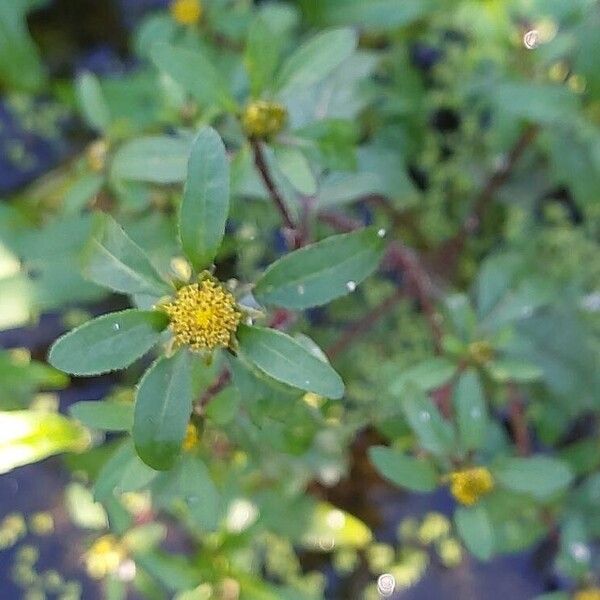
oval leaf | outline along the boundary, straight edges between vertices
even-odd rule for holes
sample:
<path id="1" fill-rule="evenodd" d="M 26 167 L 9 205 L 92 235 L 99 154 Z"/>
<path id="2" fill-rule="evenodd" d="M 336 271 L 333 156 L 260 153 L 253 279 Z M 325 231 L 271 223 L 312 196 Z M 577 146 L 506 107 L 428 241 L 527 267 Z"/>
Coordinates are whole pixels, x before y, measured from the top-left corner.
<path id="1" fill-rule="evenodd" d="M 480 448 L 484 441 L 488 424 L 486 404 L 481 383 L 476 370 L 470 369 L 462 373 L 454 389 L 454 404 L 460 439 L 465 450 L 471 450 Z"/>
<path id="2" fill-rule="evenodd" d="M 494 538 L 492 526 L 486 509 L 482 506 L 476 506 L 474 507 L 459 507 L 456 511 L 454 516 L 458 532 L 460 536 L 471 553 L 481 560 L 488 560 L 492 556 L 494 549 Z"/>
<path id="3" fill-rule="evenodd" d="M 229 188 L 230 184 L 229 165 L 224 144 L 216 130 L 206 126 L 199 133 L 193 143 L 188 165 L 188 170 L 183 199 L 180 210 L 179 227 L 182 248 L 194 266 L 199 269 L 209 266 L 217 253 L 223 237 L 229 209 Z"/>
<path id="4" fill-rule="evenodd" d="M 119 148 L 112 161 L 110 176 L 112 180 L 122 180 L 137 181 L 161 184 L 179 183 L 185 180 L 186 172 L 186 166 L 190 148 L 190 140 L 169 136 L 147 136 L 130 141 Z"/>
<path id="5" fill-rule="evenodd" d="M 288 93 L 294 89 L 305 88 L 318 83 L 324 79 L 355 51 L 357 44 L 357 37 L 355 32 L 349 28 L 327 30 L 313 37 L 297 49 L 287 60 L 282 67 L 274 87 L 282 93 Z"/>
<path id="6" fill-rule="evenodd" d="M 218 106 L 235 110 L 236 104 L 229 91 L 226 83 L 219 72 L 200 48 L 192 50 L 176 47 L 162 42 L 151 47 L 150 54 L 152 60 L 158 68 L 169 76 L 182 87 L 184 91 L 191 95 L 202 104 Z"/>
<path id="7" fill-rule="evenodd" d="M 316 357 L 301 344 L 282 332 L 271 329 L 241 325 L 238 331 L 238 338 L 240 349 L 244 356 L 260 370 L 274 379 L 300 389 L 312 392 L 330 398 L 341 398 L 344 393 L 344 384 L 340 377 L 330 365 Z"/>
<path id="8" fill-rule="evenodd" d="M 355 232 L 333 236 L 322 241 L 291 253 L 272 264 L 266 271 L 255 287 L 254 294 L 258 301 L 267 305 L 275 305 L 293 309 L 303 309 L 324 304 L 349 293 L 378 267 L 386 244 L 380 233 L 374 227 Z"/>
<path id="9" fill-rule="evenodd" d="M 91 428 L 109 431 L 130 431 L 133 420 L 133 404 L 126 402 L 98 401 L 81 401 L 72 405 L 69 410 L 70 414 L 85 425 Z"/>
<path id="10" fill-rule="evenodd" d="M 141 248 L 134 243 L 114 219 L 108 215 L 104 215 L 90 243 L 84 259 L 84 275 L 93 282 L 122 293 L 131 294 L 145 294 L 160 296 L 171 291 L 170 286 L 162 280 L 147 256 Z"/>
<path id="11" fill-rule="evenodd" d="M 157 470 L 169 470 L 179 455 L 192 409 L 192 389 L 188 351 L 182 350 L 171 357 L 161 357 L 152 365 L 141 379 L 137 392 L 132 433 L 137 453 L 146 464 Z"/>
<path id="12" fill-rule="evenodd" d="M 573 478 L 573 474 L 567 463 L 561 460 L 545 456 L 535 456 L 527 458 L 512 458 L 505 461 L 495 470 L 494 475 L 505 487 L 515 491 L 529 494 L 541 500 L 550 497 L 567 488 Z"/>
<path id="13" fill-rule="evenodd" d="M 157 311 L 142 311 L 132 309 L 119 312 L 111 313 L 92 320 L 60 337 L 52 346 L 49 353 L 49 362 L 55 367 L 65 372 L 76 375 L 94 375 L 124 368 L 145 354 L 159 341 L 161 333 L 167 326 L 168 320 L 166 315 Z"/>
<path id="14" fill-rule="evenodd" d="M 97 131 L 102 132 L 108 129 L 111 120 L 109 110 L 99 81 L 97 77 L 91 73 L 87 72 L 78 77 L 76 87 L 79 106 L 84 118 L 88 125 Z"/>
<path id="15" fill-rule="evenodd" d="M 430 492 L 436 489 L 438 482 L 438 475 L 434 467 L 428 460 L 413 458 L 393 449 L 382 446 L 377 446 L 369 449 L 369 457 L 379 473 L 385 478 L 398 486 L 404 487 L 416 492 Z"/>

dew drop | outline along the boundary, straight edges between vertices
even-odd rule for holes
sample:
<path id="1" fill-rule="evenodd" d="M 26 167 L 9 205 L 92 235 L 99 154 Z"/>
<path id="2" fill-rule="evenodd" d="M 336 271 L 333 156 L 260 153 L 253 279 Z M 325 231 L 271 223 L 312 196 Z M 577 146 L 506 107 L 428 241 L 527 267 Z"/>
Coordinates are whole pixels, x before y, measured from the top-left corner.
<path id="1" fill-rule="evenodd" d="M 386 234 L 386 230 L 384 228 L 380 228 L 377 233 L 378 237 L 383 238 L 384 238 Z"/>
<path id="2" fill-rule="evenodd" d="M 199 497 L 197 496 L 189 496 L 187 499 L 188 504 L 194 504 L 198 502 L 199 501 Z"/>
<path id="3" fill-rule="evenodd" d="M 120 325 L 118 323 L 114 323 L 112 326 L 112 328 L 115 332 L 116 331 L 120 330 Z"/>
<path id="4" fill-rule="evenodd" d="M 382 597 L 387 597 L 391 596 L 394 592 L 396 586 L 396 582 L 394 576 L 388 573 L 380 575 L 377 581 L 377 588 Z"/>
<path id="5" fill-rule="evenodd" d="M 298 285 L 297 290 L 298 294 L 303 295 L 305 293 L 305 289 L 304 285 L 300 284 L 302 285 Z"/>
<path id="6" fill-rule="evenodd" d="M 472 418 L 479 418 L 481 415 L 481 410 L 478 408 L 473 408 L 470 413 Z"/>
<path id="7" fill-rule="evenodd" d="M 352 292 L 356 289 L 356 283 L 353 281 L 348 281 L 346 284 L 347 289 Z"/>
<path id="8" fill-rule="evenodd" d="M 424 422 L 426 422 L 430 420 L 431 418 L 431 414 L 426 411 L 421 411 L 419 414 L 419 419 Z"/>
<path id="9" fill-rule="evenodd" d="M 539 44 L 539 40 L 540 36 L 538 30 L 530 30 L 525 33 L 523 37 L 523 43 L 526 48 L 530 50 L 537 48 Z"/>

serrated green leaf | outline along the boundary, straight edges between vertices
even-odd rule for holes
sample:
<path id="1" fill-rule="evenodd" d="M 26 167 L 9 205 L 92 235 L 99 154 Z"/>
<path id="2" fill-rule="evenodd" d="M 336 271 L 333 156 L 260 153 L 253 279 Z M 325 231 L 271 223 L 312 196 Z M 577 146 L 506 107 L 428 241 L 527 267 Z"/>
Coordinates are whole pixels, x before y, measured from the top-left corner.
<path id="1" fill-rule="evenodd" d="M 213 105 L 235 111 L 237 105 L 221 75 L 203 51 L 198 48 L 191 50 L 161 43 L 152 46 L 149 52 L 152 60 L 157 67 L 168 75 L 180 85 L 188 93 L 204 105 Z"/>
<path id="2" fill-rule="evenodd" d="M 276 80 L 275 88 L 281 94 L 289 94 L 291 91 L 315 85 L 327 77 L 355 51 L 357 44 L 357 37 L 355 32 L 348 28 L 326 30 L 318 34 L 299 47 L 284 63 Z"/>
<path id="3" fill-rule="evenodd" d="M 455 442 L 455 433 L 450 423 L 445 421 L 431 400 L 420 390 L 414 386 L 409 386 L 402 401 L 402 407 L 410 426 L 418 438 L 420 444 L 423 448 L 440 457 L 446 457 L 453 451 Z"/>
<path id="4" fill-rule="evenodd" d="M 70 414 L 85 425 L 91 428 L 109 431 L 130 431 L 133 421 L 133 404 L 124 402 L 98 401 L 81 401 L 72 405 L 69 409 Z"/>
<path id="5" fill-rule="evenodd" d="M 190 150 L 190 140 L 169 136 L 146 136 L 126 142 L 117 151 L 112 161 L 110 171 L 110 177 L 112 181 L 124 180 L 163 184 L 179 183 L 185 180 L 187 169 L 187 162 Z"/>
<path id="6" fill-rule="evenodd" d="M 110 125 L 111 121 L 110 111 L 107 104 L 98 78 L 93 73 L 87 72 L 81 75 L 77 78 L 76 87 L 78 101 L 80 110 L 87 124 L 92 128 L 98 132 L 105 132 Z"/>
<path id="7" fill-rule="evenodd" d="M 438 475 L 431 462 L 426 459 L 418 459 L 407 455 L 399 451 L 382 446 L 378 446 L 369 448 L 369 456 L 371 461 L 382 476 L 396 485 L 418 492 L 430 492 L 436 489 L 438 482 Z"/>
<path id="8" fill-rule="evenodd" d="M 106 214 L 102 218 L 90 242 L 84 258 L 84 276 L 93 282 L 121 293 L 132 294 L 145 294 L 160 296 L 168 293 L 173 290 L 167 283 L 162 280 L 147 256 L 141 248 L 134 243 L 120 226 L 111 216 Z"/>
<path id="9" fill-rule="evenodd" d="M 49 362 L 55 367 L 65 372 L 76 375 L 94 375 L 125 368 L 149 351 L 159 340 L 162 332 L 169 322 L 166 315 L 157 311 L 141 311 L 133 309 L 123 311 L 112 313 L 94 319 L 60 337 L 52 346 L 49 353 Z"/>
<path id="10" fill-rule="evenodd" d="M 167 470 L 172 467 L 180 453 L 192 409 L 192 386 L 188 351 L 181 350 L 171 357 L 161 357 L 146 371 L 139 384 L 136 396 L 133 428 L 132 433 L 137 453 L 146 464 L 157 470 Z"/>
<path id="11" fill-rule="evenodd" d="M 472 507 L 458 507 L 454 516 L 458 532 L 470 552 L 478 558 L 485 561 L 490 559 L 494 550 L 494 538 L 493 529 L 487 511 L 482 505 Z"/>
<path id="12" fill-rule="evenodd" d="M 210 266 L 221 244 L 224 234 L 229 208 L 230 180 L 229 165 L 225 147 L 218 133 L 210 127 L 205 127 L 199 133 L 193 143 L 188 165 L 187 178 L 179 218 L 179 230 L 182 247 L 194 267 L 199 270 Z"/>
<path id="13" fill-rule="evenodd" d="M 488 424 L 487 408 L 482 386 L 477 372 L 473 369 L 468 369 L 461 374 L 454 388 L 453 401 L 461 444 L 465 450 L 475 450 L 480 448 L 485 440 Z"/>
<path id="14" fill-rule="evenodd" d="M 322 241 L 291 253 L 272 264 L 265 272 L 254 289 L 254 294 L 258 301 L 267 305 L 275 305 L 293 309 L 303 309 L 324 304 L 349 293 L 370 274 L 376 269 L 381 259 L 385 246 L 385 241 L 374 227 L 355 232 L 333 236 Z"/>
<path id="15" fill-rule="evenodd" d="M 333 399 L 341 398 L 344 393 L 344 384 L 340 377 L 330 365 L 316 357 L 301 344 L 284 333 L 271 329 L 242 325 L 238 330 L 237 338 L 242 352 L 245 358 L 270 377 L 276 380 L 300 389 L 312 392 Z"/>
<path id="16" fill-rule="evenodd" d="M 89 433 L 76 422 L 60 414 L 29 410 L 0 412 L 0 430 L 2 434 L 0 441 L 0 474 L 8 472 L 17 467 L 36 462 L 54 454 L 65 452 L 81 452 L 87 449 L 91 441 Z"/>
<path id="17" fill-rule="evenodd" d="M 540 500 L 546 499 L 565 490 L 573 480 L 573 474 L 567 463 L 562 460 L 540 455 L 526 458 L 511 458 L 504 461 L 494 470 L 494 477 L 505 487 L 514 491 L 529 494 Z"/>

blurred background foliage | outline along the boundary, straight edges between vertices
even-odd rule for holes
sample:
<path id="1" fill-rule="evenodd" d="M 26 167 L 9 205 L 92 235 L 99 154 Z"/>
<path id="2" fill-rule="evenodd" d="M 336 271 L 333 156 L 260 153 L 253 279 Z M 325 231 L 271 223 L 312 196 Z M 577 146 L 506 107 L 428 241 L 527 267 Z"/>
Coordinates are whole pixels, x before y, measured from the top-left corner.
<path id="1" fill-rule="evenodd" d="M 595 0 L 304 0 L 285 2 L 203 0 L 197 22 L 183 23 L 167 0 L 13 0 L 0 3 L 0 394 L 0 466 L 2 594 L 6 597 L 236 599 L 394 597 L 596 599 L 600 597 L 600 375 L 600 260 L 600 4 Z M 81 276 L 81 255 L 92 234 L 93 212 L 110 212 L 162 273 L 179 272 L 174 220 L 192 137 L 201 125 L 211 123 L 223 137 L 231 157 L 233 207 L 217 266 L 219 278 L 250 281 L 288 248 L 279 216 L 258 173 L 239 116 L 249 98 L 267 97 L 279 72 L 279 99 L 288 110 L 288 125 L 264 147 L 268 168 L 294 219 L 304 219 L 314 240 L 371 223 L 385 231 L 389 246 L 379 271 L 351 294 L 325 307 L 284 315 L 293 328 L 320 343 L 348 386 L 344 400 L 332 400 L 275 386 L 234 370 L 232 384 L 213 396 L 180 464 L 161 474 L 140 462 L 126 433 L 131 429 L 133 386 L 142 370 L 134 366 L 123 374 L 73 381 L 44 363 L 48 346 L 60 333 L 96 315 L 145 300 L 110 294 Z M 358 35 L 358 47 L 336 63 L 341 48 L 319 47 L 286 76 L 277 67 L 306 41 L 332 27 L 351 27 Z M 493 486 L 470 507 L 455 490 L 456 473 L 481 466 L 493 477 Z M 220 371 L 221 362 L 195 372 L 195 390 L 208 390 Z"/>

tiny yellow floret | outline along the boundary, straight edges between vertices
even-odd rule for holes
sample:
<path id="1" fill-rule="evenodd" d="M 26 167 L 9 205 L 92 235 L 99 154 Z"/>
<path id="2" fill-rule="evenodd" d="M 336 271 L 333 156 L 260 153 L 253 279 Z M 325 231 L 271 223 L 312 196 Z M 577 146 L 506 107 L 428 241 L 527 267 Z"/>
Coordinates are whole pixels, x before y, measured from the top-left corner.
<path id="1" fill-rule="evenodd" d="M 217 281 L 210 278 L 206 278 L 198 283 L 187 285 L 179 289 L 174 300 L 160 307 L 170 318 L 170 327 L 174 335 L 175 345 L 180 346 L 187 346 L 196 351 L 210 351 L 220 347 L 229 347 L 232 342 L 233 336 L 238 327 L 242 315 L 232 294 Z"/>
<path id="2" fill-rule="evenodd" d="M 596 587 L 592 587 L 594 588 L 589 588 L 576 592 L 573 597 L 573 600 L 600 600 L 600 588 Z"/>
<path id="3" fill-rule="evenodd" d="M 480 341 L 476 341 L 469 344 L 468 349 L 469 356 L 473 363 L 477 365 L 482 366 L 489 362 L 494 356 L 494 348 L 487 340 L 481 340 Z"/>
<path id="4" fill-rule="evenodd" d="M 484 467 L 473 467 L 466 469 L 453 472 L 449 475 L 450 485 L 450 490 L 455 499 L 461 504 L 470 506 L 479 501 L 481 497 L 490 492 L 494 486 L 494 480 L 489 470 Z"/>
<path id="5" fill-rule="evenodd" d="M 171 13 L 175 21 L 183 25 L 192 25 L 198 23 L 202 15 L 202 4 L 197 0 L 174 0 L 170 6 Z"/>
<path id="6" fill-rule="evenodd" d="M 200 440 L 200 435 L 197 426 L 193 423 L 190 422 L 187 427 L 185 437 L 182 446 L 182 450 L 185 452 L 190 452 L 196 448 Z"/>
<path id="7" fill-rule="evenodd" d="M 108 534 L 101 537 L 95 541 L 86 554 L 85 559 L 86 568 L 89 575 L 95 579 L 101 579 L 117 571 L 125 557 L 125 552 L 121 544 L 113 534 Z"/>
<path id="8" fill-rule="evenodd" d="M 250 103 L 247 105 L 242 116 L 242 125 L 247 136 L 251 138 L 262 139 L 267 139 L 271 138 L 281 131 L 287 120 L 287 111 L 285 107 L 279 103 L 261 100 Z"/>

